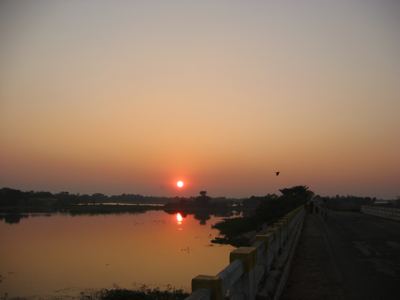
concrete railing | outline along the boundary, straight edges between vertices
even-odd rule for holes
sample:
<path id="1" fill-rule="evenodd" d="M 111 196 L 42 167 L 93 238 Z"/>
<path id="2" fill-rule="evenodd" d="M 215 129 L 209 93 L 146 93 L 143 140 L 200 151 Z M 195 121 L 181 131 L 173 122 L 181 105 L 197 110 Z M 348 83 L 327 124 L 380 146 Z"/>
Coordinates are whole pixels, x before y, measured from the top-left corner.
<path id="1" fill-rule="evenodd" d="M 269 227 L 266 233 L 262 234 L 256 236 L 256 242 L 250 247 L 241 247 L 234 250 L 230 253 L 230 264 L 215 276 L 204 275 L 200 275 L 192 279 L 192 294 L 185 300 L 221 300 L 225 298 L 236 299 L 255 299 L 259 290 L 263 290 L 270 295 L 266 298 L 278 299 L 275 294 L 281 292 L 284 284 L 280 278 L 285 276 L 288 271 L 284 270 L 284 266 L 296 244 L 302 227 L 305 213 L 303 206 L 301 206 L 287 214 Z"/>
<path id="2" fill-rule="evenodd" d="M 361 205 L 361 212 L 363 213 L 381 217 L 395 220 L 400 221 L 400 209 L 398 208 L 387 207 L 383 207 L 367 205 L 363 205 L 362 207 Z"/>

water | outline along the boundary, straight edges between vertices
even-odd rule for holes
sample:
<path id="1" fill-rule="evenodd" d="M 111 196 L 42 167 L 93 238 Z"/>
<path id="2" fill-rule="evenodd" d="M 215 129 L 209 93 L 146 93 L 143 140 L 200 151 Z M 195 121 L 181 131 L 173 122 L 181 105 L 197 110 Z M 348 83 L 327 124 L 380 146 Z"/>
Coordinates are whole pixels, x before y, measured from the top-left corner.
<path id="1" fill-rule="evenodd" d="M 10 296 L 38 297 L 57 296 L 76 296 L 82 291 L 118 287 L 132 289 L 139 288 L 143 285 L 164 289 L 169 285 L 189 291 L 191 279 L 198 274 L 214 275 L 227 265 L 232 246 L 211 244 L 209 240 L 218 235 L 218 231 L 210 227 L 222 218 L 212 216 L 203 226 L 190 214 L 180 222 L 175 214 L 168 214 L 162 211 L 149 211 L 141 214 L 134 214 L 85 216 L 73 216 L 57 214 L 36 216 L 21 219 L 19 223 L 9 224 L 0 220 L 0 297 L 6 293 Z"/>

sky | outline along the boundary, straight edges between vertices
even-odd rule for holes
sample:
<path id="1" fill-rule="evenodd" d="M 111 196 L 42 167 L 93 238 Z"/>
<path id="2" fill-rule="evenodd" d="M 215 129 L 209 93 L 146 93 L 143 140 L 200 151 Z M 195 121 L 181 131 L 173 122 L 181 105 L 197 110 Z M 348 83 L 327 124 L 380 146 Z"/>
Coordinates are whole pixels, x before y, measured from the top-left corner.
<path id="1" fill-rule="evenodd" d="M 4 1 L 0 1 L 0 185 L 28 190 L 66 191 L 84 193 L 102 192 L 107 194 L 134 193 L 149 195 L 184 196 L 197 194 L 201 190 L 207 190 L 211 196 L 243 197 L 277 192 L 279 188 L 302 184 L 322 195 L 348 194 L 392 198 L 400 196 L 400 5 L 393 0 L 371 1 L 367 0 L 237 1 L 93 1 Z M 177 191 L 175 183 L 178 179 L 186 182 L 185 188 Z"/>

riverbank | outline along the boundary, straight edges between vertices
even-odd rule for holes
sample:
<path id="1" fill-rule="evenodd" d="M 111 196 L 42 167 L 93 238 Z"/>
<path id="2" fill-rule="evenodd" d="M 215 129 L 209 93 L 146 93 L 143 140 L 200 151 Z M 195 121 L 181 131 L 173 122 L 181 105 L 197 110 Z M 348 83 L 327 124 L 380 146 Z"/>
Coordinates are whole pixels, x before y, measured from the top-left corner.
<path id="1" fill-rule="evenodd" d="M 118 289 L 105 289 L 98 291 L 87 293 L 81 293 L 80 300 L 182 300 L 189 296 L 189 293 L 185 293 L 183 290 L 177 289 L 169 288 L 165 290 L 155 289 L 150 289 L 145 286 L 138 290 Z"/>
<path id="2" fill-rule="evenodd" d="M 313 197 L 314 193 L 305 186 L 294 186 L 296 187 L 282 189 L 280 190 L 281 194 L 280 196 L 274 194 L 261 197 L 252 197 L 245 201 L 244 200 L 244 205 L 250 206 L 254 207 L 253 211 L 248 216 L 226 219 L 214 225 L 213 227 L 219 230 L 222 236 L 223 237 L 217 237 L 212 240 L 213 243 L 225 244 L 229 244 L 236 247 L 249 246 L 254 240 L 256 233 L 266 230 L 267 226 L 299 206 L 303 205 Z"/>

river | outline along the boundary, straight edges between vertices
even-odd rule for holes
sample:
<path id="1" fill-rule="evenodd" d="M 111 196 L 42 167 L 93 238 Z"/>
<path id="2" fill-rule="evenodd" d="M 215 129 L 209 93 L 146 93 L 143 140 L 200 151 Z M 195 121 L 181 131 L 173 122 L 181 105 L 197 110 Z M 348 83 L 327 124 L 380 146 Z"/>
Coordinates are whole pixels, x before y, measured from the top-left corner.
<path id="1" fill-rule="evenodd" d="M 200 274 L 214 275 L 227 265 L 232 246 L 211 244 L 211 239 L 219 234 L 211 226 L 223 218 L 211 216 L 203 225 L 191 215 L 181 218 L 177 215 L 158 210 L 135 214 L 91 215 L 72 216 L 63 214 L 33 215 L 11 224 L 0 220 L 0 295 L 40 298 L 77 296 L 80 292 L 115 287 L 131 289 L 137 289 L 144 285 L 153 288 L 165 289 L 170 286 L 190 292 L 190 282 L 193 277 Z"/>

